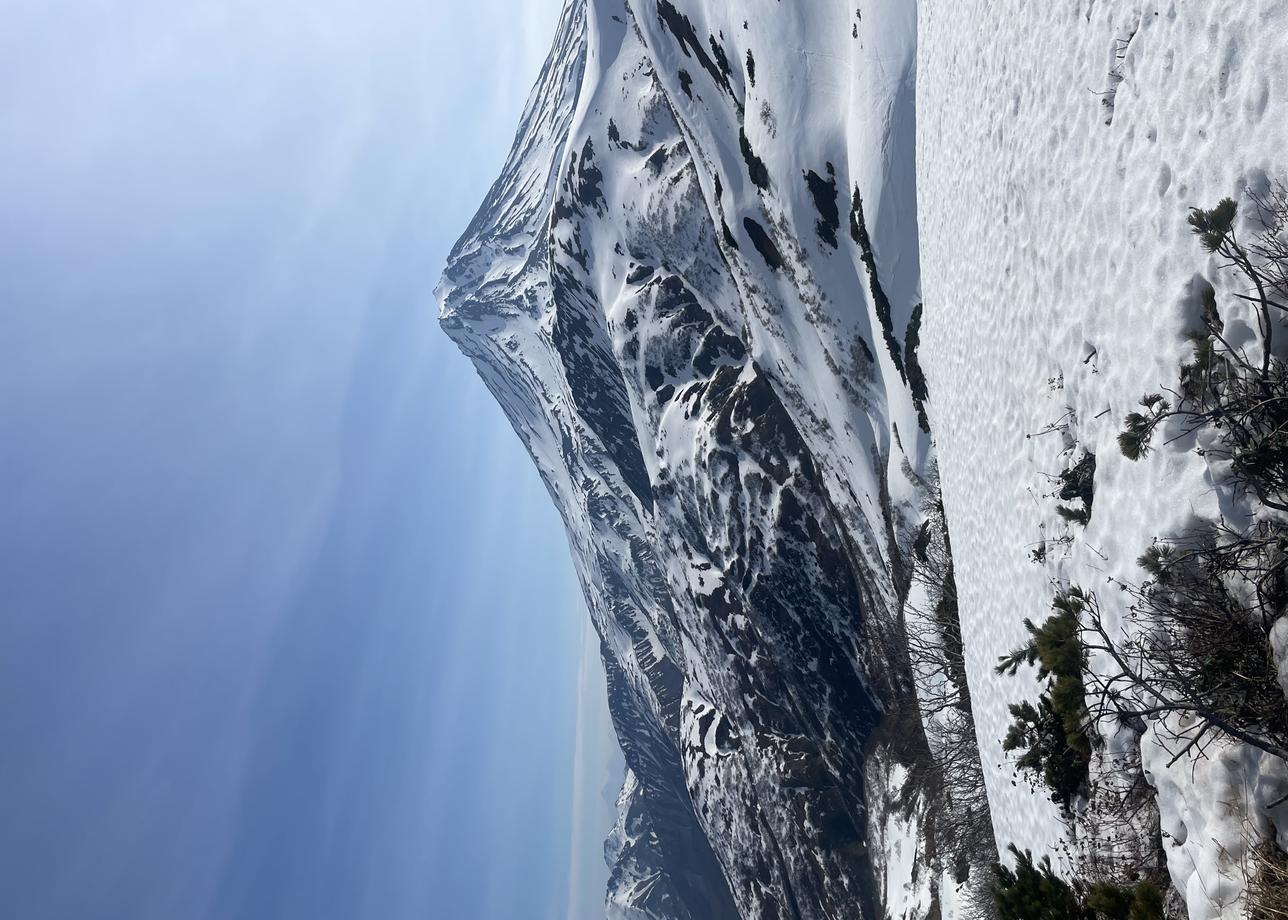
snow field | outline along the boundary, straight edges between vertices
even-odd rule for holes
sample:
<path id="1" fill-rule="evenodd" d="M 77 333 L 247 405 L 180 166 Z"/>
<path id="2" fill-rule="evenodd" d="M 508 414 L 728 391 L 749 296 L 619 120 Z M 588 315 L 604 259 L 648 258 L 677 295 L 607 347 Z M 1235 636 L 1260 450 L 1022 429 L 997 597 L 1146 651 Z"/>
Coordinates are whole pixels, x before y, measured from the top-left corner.
<path id="1" fill-rule="evenodd" d="M 1108 579 L 1141 580 L 1135 560 L 1154 537 L 1177 533 L 1195 515 L 1213 517 L 1221 507 L 1204 462 L 1182 442 L 1135 463 L 1122 458 L 1114 441 L 1123 417 L 1146 392 L 1175 383 L 1201 276 L 1214 284 L 1228 324 L 1248 321 L 1184 222 L 1188 211 L 1288 174 L 1288 4 L 1266 0 L 1033 4 L 1010 0 L 922 0 L 919 12 L 917 172 L 925 318 L 923 354 L 954 551 L 970 678 L 998 842 L 1050 853 L 1065 835 L 1054 806 L 1013 771 L 999 744 L 1009 722 L 1008 703 L 1036 695 L 1032 679 L 994 675 L 996 658 L 1026 641 L 1023 618 L 1044 619 L 1056 586 L 1072 582 L 1096 593 L 1110 625 L 1121 615 L 1126 600 Z M 1243 839 L 1285 778 L 1237 747 L 1175 764 L 1147 734 L 1144 760 L 1159 793 L 1170 871 L 1195 920 L 1239 916 L 1237 863 Z M 1078 459 L 1072 443 L 1098 456 L 1094 513 L 1085 531 L 1057 519 L 1047 480 Z M 1029 560 L 1032 544 L 1068 531 L 1078 538 L 1068 552 L 1053 545 L 1043 566 Z M 1068 432 L 1037 433 L 1074 410 Z M 1288 812 L 1276 810 L 1282 844 L 1288 842 Z"/>

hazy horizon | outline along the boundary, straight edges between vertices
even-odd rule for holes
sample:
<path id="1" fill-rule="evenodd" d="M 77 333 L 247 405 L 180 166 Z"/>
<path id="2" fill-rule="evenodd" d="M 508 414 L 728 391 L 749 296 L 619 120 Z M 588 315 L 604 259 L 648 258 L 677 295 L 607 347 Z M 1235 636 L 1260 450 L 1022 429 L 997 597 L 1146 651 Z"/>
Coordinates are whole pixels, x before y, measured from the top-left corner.
<path id="1" fill-rule="evenodd" d="M 498 406 L 437 326 L 432 290 L 447 254 L 502 164 L 523 104 L 552 36 L 559 3 L 456 5 L 405 1 L 256 4 L 248 0 L 67 6 L 18 0 L 0 37 L 0 299 L 0 467 L 11 496 L 0 555 L 8 609 L 0 627 L 0 772 L 5 778 L 0 853 L 0 914 L 32 920 L 76 918 L 577 918 L 603 898 L 604 780 L 616 767 L 602 698 L 585 698 L 599 661 L 585 661 L 584 612 L 558 514 Z"/>

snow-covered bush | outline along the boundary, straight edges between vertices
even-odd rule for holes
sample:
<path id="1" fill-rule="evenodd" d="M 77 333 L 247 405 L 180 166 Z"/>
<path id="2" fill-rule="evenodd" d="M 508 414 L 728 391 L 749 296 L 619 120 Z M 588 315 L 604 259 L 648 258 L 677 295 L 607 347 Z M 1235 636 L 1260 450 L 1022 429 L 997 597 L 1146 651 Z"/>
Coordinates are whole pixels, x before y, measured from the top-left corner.
<path id="1" fill-rule="evenodd" d="M 1149 452 L 1155 435 L 1165 427 L 1169 443 L 1193 436 L 1221 488 L 1248 506 L 1239 524 L 1199 522 L 1186 532 L 1151 546 L 1138 561 L 1151 578 L 1140 585 L 1122 585 L 1135 599 L 1130 612 L 1137 628 L 1124 632 L 1107 630 L 1093 604 L 1090 626 L 1096 647 L 1113 657 L 1120 672 L 1097 680 L 1095 709 L 1125 718 L 1178 713 L 1173 740 L 1177 757 L 1225 735 L 1281 757 L 1288 757 L 1288 706 L 1271 642 L 1272 631 L 1288 610 L 1288 402 L 1288 366 L 1281 326 L 1288 302 L 1288 188 L 1280 184 L 1263 196 L 1250 195 L 1255 231 L 1245 243 L 1238 231 L 1239 205 L 1228 197 L 1209 210 L 1193 209 L 1188 220 L 1204 249 L 1225 259 L 1224 268 L 1247 293 L 1235 291 L 1232 296 L 1252 305 L 1253 342 L 1229 334 L 1211 284 L 1200 293 L 1201 326 L 1189 332 L 1193 357 L 1181 367 L 1177 388 L 1144 396 L 1140 410 L 1128 414 L 1118 443 L 1125 457 L 1136 461 Z"/>
<path id="2" fill-rule="evenodd" d="M 1092 712 L 1124 719 L 1173 713 L 1181 716 L 1171 739 L 1175 755 L 1202 746 L 1223 734 L 1282 757 L 1288 754 L 1288 711 L 1269 646 L 1265 619 L 1282 607 L 1285 532 L 1267 521 L 1241 533 L 1219 528 L 1199 530 L 1180 540 L 1153 545 L 1138 561 L 1153 578 L 1138 586 L 1124 586 L 1135 600 L 1130 611 L 1137 627 L 1129 634 L 1109 631 L 1093 597 L 1087 601 L 1087 646 L 1110 655 L 1118 669 L 1092 678 Z"/>
<path id="3" fill-rule="evenodd" d="M 1206 250 L 1226 258 L 1226 267 L 1253 292 L 1233 295 L 1252 304 L 1257 326 L 1256 354 L 1229 342 L 1212 287 L 1205 288 L 1202 298 L 1202 327 L 1188 333 L 1194 345 L 1193 360 L 1180 368 L 1180 382 L 1170 401 L 1158 392 L 1141 400 L 1142 412 L 1128 413 L 1119 441 L 1121 451 L 1134 461 L 1149 451 L 1154 433 L 1167 421 L 1180 429 L 1169 439 L 1174 441 L 1204 431 L 1208 436 L 1201 449 L 1211 462 L 1226 463 L 1231 480 L 1270 509 L 1288 513 L 1288 365 L 1280 354 L 1284 344 L 1276 338 L 1276 329 L 1288 308 L 1288 188 L 1279 185 L 1271 195 L 1254 199 L 1260 231 L 1246 244 L 1240 240 L 1234 225 L 1239 206 L 1228 197 L 1211 210 L 1193 209 L 1188 220 Z"/>

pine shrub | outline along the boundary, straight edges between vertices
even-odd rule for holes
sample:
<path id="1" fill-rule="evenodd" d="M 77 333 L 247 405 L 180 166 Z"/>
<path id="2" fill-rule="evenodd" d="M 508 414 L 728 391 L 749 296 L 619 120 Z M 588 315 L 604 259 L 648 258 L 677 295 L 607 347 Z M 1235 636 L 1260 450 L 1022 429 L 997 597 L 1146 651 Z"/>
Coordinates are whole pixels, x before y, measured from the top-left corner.
<path id="1" fill-rule="evenodd" d="M 999 864 L 996 869 L 995 897 L 1000 920 L 1164 920 L 1162 892 L 1152 881 L 1142 880 L 1130 886 L 1106 883 L 1087 885 L 1077 882 L 1070 884 L 1055 874 L 1047 856 L 1036 864 L 1028 851 L 1021 852 L 1012 844 L 1009 848 L 1016 861 L 1015 870 Z"/>
<path id="2" fill-rule="evenodd" d="M 1039 627 L 1026 618 L 1025 626 L 1032 638 L 1027 644 L 998 660 L 997 673 L 1014 674 L 1021 664 L 1039 664 L 1038 679 L 1048 681 L 1047 689 L 1040 694 L 1036 705 L 1026 702 L 1011 705 L 1010 710 L 1014 720 L 1003 742 L 1004 751 L 1022 751 L 1017 762 L 1019 768 L 1037 773 L 1052 791 L 1052 799 L 1069 810 L 1075 797 L 1086 794 L 1091 753 L 1083 672 L 1086 662 L 1086 653 L 1081 640 L 1080 616 L 1088 599 L 1078 587 L 1071 586 L 1058 594 L 1053 602 L 1053 614 Z"/>

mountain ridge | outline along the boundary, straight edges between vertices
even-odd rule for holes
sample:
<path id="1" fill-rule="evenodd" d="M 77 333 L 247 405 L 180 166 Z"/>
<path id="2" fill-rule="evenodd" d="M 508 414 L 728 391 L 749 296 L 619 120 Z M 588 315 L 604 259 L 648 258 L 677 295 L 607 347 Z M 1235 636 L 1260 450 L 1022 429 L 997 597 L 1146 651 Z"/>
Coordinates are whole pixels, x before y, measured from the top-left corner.
<path id="1" fill-rule="evenodd" d="M 501 176 L 451 255 L 439 292 L 443 328 L 472 360 L 525 443 L 561 513 L 609 677 L 610 708 L 629 769 L 611 842 L 610 918 L 878 918 L 889 906 L 889 857 L 879 845 L 902 784 L 876 730 L 890 720 L 892 702 L 914 694 L 901 614 L 934 459 L 904 372 L 904 335 L 917 301 L 911 104 L 915 27 L 899 3 L 872 4 L 860 20 L 835 8 L 805 13 L 762 1 L 739 13 L 692 3 L 570 0 Z M 873 93 L 861 119 L 851 120 L 852 107 L 820 90 Z M 927 839 L 913 830 L 914 866 L 932 860 Z M 921 913 L 937 901 L 938 882 L 918 885 Z M 809 69 L 803 86 L 792 78 L 802 59 Z M 903 721 L 925 744 L 920 720 Z"/>

